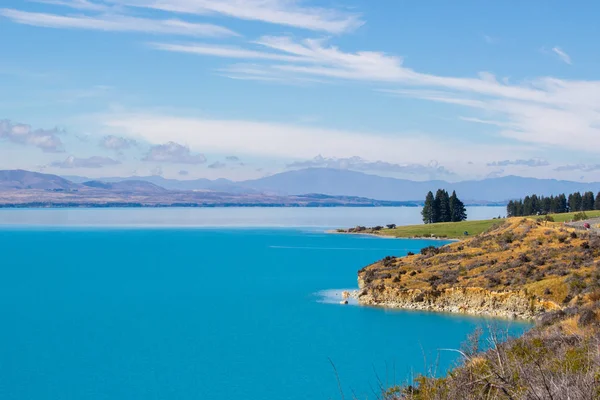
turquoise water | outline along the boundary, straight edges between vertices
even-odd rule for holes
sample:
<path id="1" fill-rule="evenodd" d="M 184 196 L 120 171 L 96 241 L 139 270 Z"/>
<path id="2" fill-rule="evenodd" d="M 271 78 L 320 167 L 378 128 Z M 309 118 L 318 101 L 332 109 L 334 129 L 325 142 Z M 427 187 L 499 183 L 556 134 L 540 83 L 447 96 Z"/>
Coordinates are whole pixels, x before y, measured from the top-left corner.
<path id="1" fill-rule="evenodd" d="M 401 255 L 431 244 L 423 240 L 395 240 L 325 234 L 316 229 L 284 228 L 125 229 L 73 227 L 21 227 L 0 227 L 0 250 L 3 256 L 0 266 L 0 399 L 209 399 L 220 400 L 341 399 L 330 360 L 336 365 L 347 399 L 354 391 L 359 399 L 376 399 L 372 392 L 382 383 L 404 382 L 411 374 L 424 371 L 424 359 L 433 364 L 440 348 L 457 348 L 469 332 L 490 322 L 479 318 L 429 313 L 395 311 L 340 305 L 320 293 L 324 290 L 356 287 L 356 270 L 386 255 Z M 441 352 L 439 372 L 455 361 L 455 353 Z M 494 321 L 517 333 L 528 327 L 524 324 Z"/>

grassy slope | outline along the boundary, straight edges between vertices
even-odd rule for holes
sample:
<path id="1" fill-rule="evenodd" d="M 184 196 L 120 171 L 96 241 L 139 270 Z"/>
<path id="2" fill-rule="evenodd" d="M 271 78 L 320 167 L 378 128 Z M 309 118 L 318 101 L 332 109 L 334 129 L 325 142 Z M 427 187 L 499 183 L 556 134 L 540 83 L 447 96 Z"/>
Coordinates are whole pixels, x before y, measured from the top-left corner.
<path id="1" fill-rule="evenodd" d="M 432 236 L 440 237 L 444 237 L 456 239 L 465 238 L 464 233 L 465 231 L 469 233 L 469 236 L 474 236 L 486 231 L 494 225 L 503 220 L 490 220 L 464 221 L 463 222 L 451 223 L 424 224 L 418 225 L 400 226 L 394 229 L 384 229 L 378 232 L 367 232 L 370 233 L 376 233 L 381 235 L 401 238 L 416 237 L 428 237 Z M 556 222 L 567 222 L 572 220 L 575 213 L 566 213 L 562 214 L 551 214 Z M 600 217 L 600 211 L 587 211 L 586 213 L 589 218 Z"/>
<path id="2" fill-rule="evenodd" d="M 486 232 L 461 242 L 445 246 L 440 250 L 378 262 L 364 269 L 361 274 L 368 276 L 367 283 L 374 285 L 380 284 L 401 289 L 444 289 L 454 287 L 479 287 L 491 290 L 526 290 L 542 299 L 562 304 L 572 301 L 596 278 L 595 271 L 600 262 L 600 239 L 592 238 L 588 232 L 575 232 L 559 223 L 537 223 L 534 219 L 512 218 L 499 221 Z"/>

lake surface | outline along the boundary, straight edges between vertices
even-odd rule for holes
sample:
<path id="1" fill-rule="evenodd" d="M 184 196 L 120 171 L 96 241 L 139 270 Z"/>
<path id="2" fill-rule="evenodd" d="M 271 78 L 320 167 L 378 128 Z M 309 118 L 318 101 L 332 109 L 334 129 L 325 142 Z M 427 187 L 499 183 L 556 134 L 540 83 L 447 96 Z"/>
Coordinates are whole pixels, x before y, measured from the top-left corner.
<path id="1" fill-rule="evenodd" d="M 333 208 L 232 208 L 133 208 L 83 209 L 0 209 L 0 225 L 93 226 L 166 226 L 223 227 L 227 226 L 250 227 L 317 227 L 336 228 L 360 225 L 373 226 L 393 223 L 400 225 L 421 224 L 422 220 L 420 207 L 389 207 L 355 208 L 338 207 Z M 473 220 L 488 219 L 506 214 L 506 207 L 467 207 L 468 218 Z"/>
<path id="2" fill-rule="evenodd" d="M 372 391 L 382 383 L 404 382 L 411 374 L 425 371 L 424 359 L 433 366 L 440 348 L 458 348 L 470 331 L 491 321 L 518 334 L 529 326 L 522 323 L 443 314 L 395 311 L 340 305 L 328 295 L 327 289 L 355 288 L 357 270 L 387 255 L 402 255 L 431 244 L 425 240 L 397 240 L 347 235 L 331 235 L 314 228 L 138 228 L 126 229 L 86 227 L 80 210 L 57 210 L 81 218 L 70 226 L 6 225 L 0 228 L 0 250 L 3 256 L 0 266 L 0 399 L 72 399 L 155 399 L 274 400 L 341 399 L 330 360 L 336 365 L 347 399 L 354 390 L 359 399 L 376 398 Z M 440 352 L 439 373 L 456 361 L 456 353 Z M 14 222 L 27 210 L 2 210 L 0 218 Z M 119 210 L 96 210 L 107 220 L 127 213 Z"/>

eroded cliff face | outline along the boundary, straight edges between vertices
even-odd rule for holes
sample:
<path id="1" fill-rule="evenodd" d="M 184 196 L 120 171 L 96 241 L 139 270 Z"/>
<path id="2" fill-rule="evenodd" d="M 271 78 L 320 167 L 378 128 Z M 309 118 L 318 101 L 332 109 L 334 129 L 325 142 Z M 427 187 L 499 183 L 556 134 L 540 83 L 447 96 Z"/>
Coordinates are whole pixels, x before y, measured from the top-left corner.
<path id="1" fill-rule="evenodd" d="M 546 312 L 576 305 L 589 298 L 600 298 L 600 236 L 592 232 L 576 231 L 562 225 L 523 218 L 513 218 L 501 222 L 478 236 L 438 248 L 426 247 L 417 254 L 412 254 L 402 257 L 389 256 L 362 269 L 358 274 L 360 290 L 357 297 L 360 304 L 386 307 L 523 318 L 534 318 Z"/>
<path id="2" fill-rule="evenodd" d="M 553 302 L 540 299 L 523 291 L 492 291 L 480 288 L 453 288 L 437 290 L 425 289 L 401 289 L 383 285 L 364 286 L 359 290 L 358 297 L 359 304 L 363 305 L 416 310 L 472 314 L 511 318 L 533 319 L 545 312 L 560 309 L 559 305 Z"/>

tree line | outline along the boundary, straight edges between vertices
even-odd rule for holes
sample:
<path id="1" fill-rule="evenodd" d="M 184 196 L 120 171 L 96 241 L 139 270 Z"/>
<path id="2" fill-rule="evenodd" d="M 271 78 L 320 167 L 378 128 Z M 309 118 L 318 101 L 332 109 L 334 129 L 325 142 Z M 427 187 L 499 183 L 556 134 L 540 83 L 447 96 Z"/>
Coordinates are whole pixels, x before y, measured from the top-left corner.
<path id="1" fill-rule="evenodd" d="M 507 214 L 509 217 L 520 216 L 526 216 L 542 214 L 575 212 L 596 210 L 600 210 L 600 191 L 595 197 L 593 192 L 588 191 L 583 194 L 578 192 L 567 195 L 563 194 L 548 197 L 535 195 L 527 196 L 523 199 L 510 201 L 507 206 Z"/>
<path id="2" fill-rule="evenodd" d="M 466 209 L 463 202 L 458 198 L 454 190 L 451 197 L 446 190 L 438 189 L 435 196 L 431 190 L 427 194 L 422 212 L 423 221 L 426 224 L 442 222 L 457 222 L 466 220 L 467 216 Z"/>

